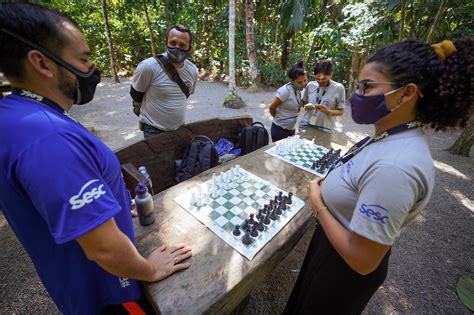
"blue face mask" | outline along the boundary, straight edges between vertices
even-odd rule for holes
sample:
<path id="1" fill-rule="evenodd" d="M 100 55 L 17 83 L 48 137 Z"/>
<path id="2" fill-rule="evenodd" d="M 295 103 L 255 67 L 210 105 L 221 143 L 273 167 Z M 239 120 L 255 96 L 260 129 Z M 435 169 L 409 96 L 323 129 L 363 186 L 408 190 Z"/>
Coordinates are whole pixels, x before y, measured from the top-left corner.
<path id="1" fill-rule="evenodd" d="M 187 51 L 180 49 L 176 47 L 167 47 L 167 53 L 169 58 L 171 62 L 179 64 L 184 62 L 189 56 L 189 50 Z"/>

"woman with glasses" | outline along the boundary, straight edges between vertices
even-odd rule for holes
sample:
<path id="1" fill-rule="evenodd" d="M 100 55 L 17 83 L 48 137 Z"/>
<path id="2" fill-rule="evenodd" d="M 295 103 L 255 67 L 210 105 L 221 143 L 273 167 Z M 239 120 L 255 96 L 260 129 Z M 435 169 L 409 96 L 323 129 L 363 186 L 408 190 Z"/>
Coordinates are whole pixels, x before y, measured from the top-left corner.
<path id="1" fill-rule="evenodd" d="M 288 73 L 288 77 L 292 80 L 290 82 L 284 85 L 277 90 L 275 98 L 270 105 L 269 111 L 273 118 L 273 122 L 271 128 L 271 136 L 273 142 L 286 138 L 295 134 L 295 128 L 299 112 L 303 104 L 302 101 L 302 93 L 307 83 L 307 76 L 303 61 L 299 61 L 292 66 Z"/>
<path id="2" fill-rule="evenodd" d="M 467 37 L 453 42 L 447 41 L 431 46 L 423 42 L 405 41 L 382 48 L 375 53 L 361 70 L 355 91 L 350 98 L 353 120 L 359 124 L 374 124 L 376 133 L 356 144 L 337 163 L 324 180 L 312 180 L 308 187 L 309 200 L 315 216 L 319 222 L 310 244 L 299 276 L 285 310 L 286 314 L 316 313 L 347 314 L 359 314 L 386 277 L 391 246 L 400 234 L 401 230 L 416 217 L 429 201 L 434 185 L 434 164 L 421 126 L 444 130 L 449 127 L 464 127 L 474 106 L 474 37 Z"/>
<path id="3" fill-rule="evenodd" d="M 337 82 L 332 80 L 333 70 L 333 63 L 329 60 L 323 60 L 317 62 L 314 68 L 315 81 L 309 82 L 305 90 L 303 98 L 305 113 L 299 126 L 299 129 L 304 129 L 308 127 L 314 127 L 331 133 L 335 124 L 335 116 L 342 116 L 344 112 L 345 96 L 345 89 L 343 85 Z"/>

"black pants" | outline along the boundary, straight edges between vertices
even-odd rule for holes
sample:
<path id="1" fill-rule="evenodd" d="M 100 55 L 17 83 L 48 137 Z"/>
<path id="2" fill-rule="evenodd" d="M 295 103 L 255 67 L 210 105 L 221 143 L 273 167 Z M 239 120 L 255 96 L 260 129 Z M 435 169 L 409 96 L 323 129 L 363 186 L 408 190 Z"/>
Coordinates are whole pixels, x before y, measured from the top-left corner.
<path id="1" fill-rule="evenodd" d="M 387 275 L 390 252 L 390 249 L 376 270 L 365 276 L 359 274 L 350 268 L 332 246 L 328 240 L 322 227 L 318 224 L 309 247 L 298 278 L 285 309 L 284 314 L 360 314 L 363 310 L 373 295 L 384 281 Z"/>
<path id="2" fill-rule="evenodd" d="M 288 130 L 283 128 L 279 126 L 274 123 L 272 123 L 271 128 L 271 133 L 272 141 L 275 142 L 282 139 L 295 135 L 295 130 Z"/>

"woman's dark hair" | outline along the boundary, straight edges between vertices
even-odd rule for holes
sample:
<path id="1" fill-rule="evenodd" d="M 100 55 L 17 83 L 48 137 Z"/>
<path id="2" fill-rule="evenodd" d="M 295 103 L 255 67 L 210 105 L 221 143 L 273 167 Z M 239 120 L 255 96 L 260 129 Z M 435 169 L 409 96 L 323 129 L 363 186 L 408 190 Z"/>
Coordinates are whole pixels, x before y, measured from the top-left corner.
<path id="1" fill-rule="evenodd" d="M 12 32 L 36 44 L 49 50 L 60 57 L 62 50 L 69 42 L 62 30 L 62 22 L 68 22 L 75 26 L 74 22 L 64 15 L 55 10 L 31 3 L 17 3 L 4 3 L 0 4 L 0 44 L 0 69 L 6 76 L 11 78 L 22 79 L 24 72 L 24 67 L 23 63 L 28 52 L 33 49 L 29 46 L 8 34 L 2 31 L 2 29 Z"/>
<path id="2" fill-rule="evenodd" d="M 429 44 L 412 40 L 402 42 L 385 47 L 379 50 L 369 59 L 367 63 L 376 63 L 375 68 L 389 77 L 396 83 L 402 84 L 415 83 L 424 97 L 419 98 L 417 106 L 417 120 L 437 130 L 444 130 L 448 127 L 465 127 L 474 103 L 474 37 L 464 37 L 454 42 L 457 51 L 443 61 Z"/>
<path id="3" fill-rule="evenodd" d="M 317 62 L 314 68 L 314 75 L 319 74 L 317 73 L 322 73 L 326 75 L 331 75 L 333 72 L 334 68 L 333 63 L 329 60 L 322 60 Z"/>
<path id="4" fill-rule="evenodd" d="M 294 64 L 288 72 L 288 76 L 291 80 L 295 80 L 298 77 L 306 74 L 303 61 L 300 60 Z"/>

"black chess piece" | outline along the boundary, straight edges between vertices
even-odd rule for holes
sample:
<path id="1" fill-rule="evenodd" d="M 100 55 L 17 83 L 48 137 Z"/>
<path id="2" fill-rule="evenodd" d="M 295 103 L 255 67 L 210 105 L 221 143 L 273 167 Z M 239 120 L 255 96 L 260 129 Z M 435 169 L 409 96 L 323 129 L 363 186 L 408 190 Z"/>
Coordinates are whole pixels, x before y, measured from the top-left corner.
<path id="1" fill-rule="evenodd" d="M 281 205 L 280 203 L 275 210 L 275 214 L 277 215 L 281 215 L 282 214 Z"/>
<path id="2" fill-rule="evenodd" d="M 242 238 L 242 242 L 244 245 L 248 245 L 251 244 L 252 240 L 249 233 L 249 230 L 247 230 L 246 229 L 245 234 Z"/>
<path id="3" fill-rule="evenodd" d="M 274 209 L 270 214 L 270 219 L 275 221 L 276 220 L 278 219 L 278 215 L 276 214 L 276 210 Z"/>
<path id="4" fill-rule="evenodd" d="M 251 233 L 249 234 L 253 237 L 257 237 L 258 235 L 258 233 L 257 224 L 255 224 L 252 229 Z"/>
<path id="5" fill-rule="evenodd" d="M 277 199 L 280 203 L 282 199 L 282 192 L 281 190 L 278 194 L 278 195 Z"/>
<path id="6" fill-rule="evenodd" d="M 265 217 L 264 216 L 263 222 L 265 225 L 269 225 L 271 223 L 270 218 L 270 212 L 268 212 Z"/>
<path id="7" fill-rule="evenodd" d="M 250 226 L 249 227 L 249 223 L 248 219 L 246 219 L 243 224 L 242 227 L 243 230 L 247 230 Z"/>
<path id="8" fill-rule="evenodd" d="M 264 226 L 263 222 L 264 218 L 262 216 L 260 220 L 256 225 L 257 226 L 257 230 L 261 232 L 264 231 Z"/>
<path id="9" fill-rule="evenodd" d="M 239 236 L 241 234 L 240 227 L 238 224 L 236 224 L 234 229 L 233 231 L 233 235 L 235 236 Z"/>
<path id="10" fill-rule="evenodd" d="M 286 211 L 287 209 L 287 198 L 285 195 L 281 203 L 280 204 L 280 208 L 282 211 Z"/>
<path id="11" fill-rule="evenodd" d="M 291 205 L 289 204 L 292 204 L 292 199 L 293 193 L 291 192 L 288 193 L 287 204 Z"/>
<path id="12" fill-rule="evenodd" d="M 249 221 L 247 222 L 251 225 L 253 225 L 257 222 L 254 220 L 254 215 L 252 212 L 249 216 Z"/>

